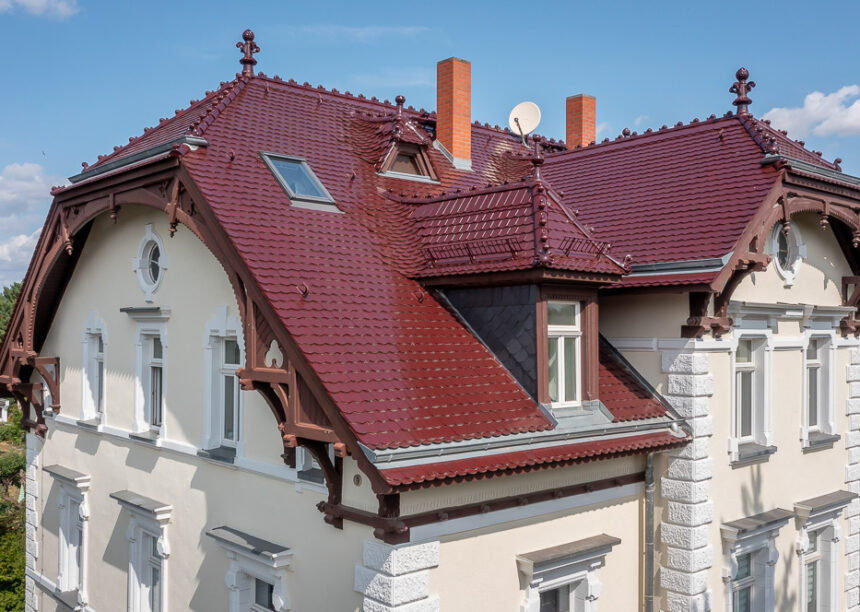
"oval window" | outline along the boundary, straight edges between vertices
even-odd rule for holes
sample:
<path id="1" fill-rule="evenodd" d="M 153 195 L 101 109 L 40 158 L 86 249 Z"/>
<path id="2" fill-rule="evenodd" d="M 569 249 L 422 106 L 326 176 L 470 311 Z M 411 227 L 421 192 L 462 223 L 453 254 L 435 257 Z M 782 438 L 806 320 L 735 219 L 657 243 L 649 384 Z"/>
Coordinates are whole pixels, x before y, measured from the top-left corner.
<path id="1" fill-rule="evenodd" d="M 797 230 L 794 224 L 789 225 L 787 232 L 783 231 L 783 224 L 777 224 L 773 229 L 771 250 L 778 273 L 788 285 L 792 284 L 795 277 L 799 271 L 801 262 L 801 241 Z"/>
<path id="2" fill-rule="evenodd" d="M 148 253 L 147 258 L 147 266 L 150 284 L 157 284 L 161 270 L 159 262 L 160 258 L 160 249 L 157 243 L 153 242 L 150 243 L 147 249 Z"/>
<path id="3" fill-rule="evenodd" d="M 158 288 L 163 279 L 166 270 L 168 266 L 167 258 L 162 240 L 153 229 L 151 224 L 146 224 L 144 234 L 139 244 L 137 255 L 132 261 L 132 266 L 137 276 L 138 282 L 147 302 L 152 302 L 154 293 Z"/>

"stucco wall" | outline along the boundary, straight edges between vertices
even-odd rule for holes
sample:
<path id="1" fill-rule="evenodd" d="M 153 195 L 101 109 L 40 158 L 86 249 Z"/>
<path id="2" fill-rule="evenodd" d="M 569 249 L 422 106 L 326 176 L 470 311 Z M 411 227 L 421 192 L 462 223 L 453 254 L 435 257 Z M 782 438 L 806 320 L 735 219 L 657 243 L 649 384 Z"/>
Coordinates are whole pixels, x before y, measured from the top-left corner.
<path id="1" fill-rule="evenodd" d="M 224 609 L 227 593 L 224 579 L 228 563 L 224 552 L 203 532 L 223 524 L 292 548 L 293 558 L 288 575 L 288 592 L 295 610 L 356 610 L 361 596 L 353 590 L 354 565 L 361 560 L 363 540 L 372 536 L 369 530 L 349 522 L 341 532 L 325 524 L 314 504 L 326 497 L 320 485 L 295 483 L 295 473 L 283 465 L 280 436 L 269 407 L 257 392 L 242 392 L 244 455 L 236 460 L 241 469 L 195 456 L 203 441 L 203 388 L 205 323 L 223 306 L 231 316 L 238 316 L 235 300 L 224 270 L 201 242 L 184 226 L 170 239 L 165 215 L 132 206 L 123 206 L 116 226 L 105 216 L 96 220 L 59 307 L 41 354 L 61 356 L 61 416 L 52 425 L 38 463 L 42 466 L 57 464 L 91 475 L 88 582 L 92 609 L 101 612 L 125 608 L 128 565 L 127 516 L 108 494 L 125 488 L 174 506 L 169 529 L 169 609 L 207 611 Z M 164 448 L 127 439 L 133 423 L 136 322 L 119 308 L 147 305 L 131 266 L 148 222 L 163 240 L 168 267 L 152 304 L 171 310 L 166 326 L 164 392 L 165 401 Z M 70 419 L 81 418 L 82 356 L 82 328 L 93 311 L 104 322 L 106 334 L 105 358 L 106 368 L 105 432 L 96 432 L 76 426 Z M 50 474 L 38 471 L 39 556 L 35 568 L 51 581 L 58 577 L 56 485 Z M 52 609 L 52 600 L 44 595 L 40 609 Z M 358 487 L 356 495 L 369 495 Z M 327 597 L 323 608 L 318 598 Z"/>
<path id="2" fill-rule="evenodd" d="M 596 572 L 604 588 L 596 603 L 599 610 L 616 611 L 633 611 L 639 609 L 641 592 L 639 571 L 640 551 L 639 531 L 642 504 L 640 495 L 611 502 L 582 508 L 565 516 L 550 517 L 543 520 L 503 526 L 441 541 L 439 567 L 431 572 L 431 591 L 440 595 L 443 611 L 520 612 L 526 589 L 517 570 L 516 556 L 605 533 L 622 540 L 606 558 L 606 565 Z"/>

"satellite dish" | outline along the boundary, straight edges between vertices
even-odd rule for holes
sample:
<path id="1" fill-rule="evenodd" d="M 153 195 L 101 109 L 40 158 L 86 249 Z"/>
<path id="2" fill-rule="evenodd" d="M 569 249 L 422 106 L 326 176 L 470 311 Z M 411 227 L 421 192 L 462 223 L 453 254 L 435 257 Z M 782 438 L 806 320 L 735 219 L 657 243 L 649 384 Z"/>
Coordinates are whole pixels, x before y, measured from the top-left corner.
<path id="1" fill-rule="evenodd" d="M 525 101 L 516 105 L 512 110 L 509 116 L 509 127 L 513 133 L 520 135 L 524 145 L 526 136 L 536 130 L 540 122 L 541 114 L 539 107 L 534 103 L 529 101 Z"/>

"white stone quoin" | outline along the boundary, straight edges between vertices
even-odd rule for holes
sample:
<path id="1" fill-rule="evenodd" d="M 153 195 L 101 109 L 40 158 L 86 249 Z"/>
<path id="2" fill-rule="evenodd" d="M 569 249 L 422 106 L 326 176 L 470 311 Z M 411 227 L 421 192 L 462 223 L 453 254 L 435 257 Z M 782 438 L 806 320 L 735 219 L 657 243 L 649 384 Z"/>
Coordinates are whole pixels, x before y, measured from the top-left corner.
<path id="1" fill-rule="evenodd" d="M 355 571 L 355 590 L 364 595 L 363 612 L 439 612 L 440 608 L 439 597 L 430 595 L 430 569 L 439 565 L 439 541 L 434 541 L 416 544 L 390 545 L 374 540 L 365 540 L 363 547 L 363 558 L 362 565 L 357 565 Z"/>
<path id="2" fill-rule="evenodd" d="M 36 563 L 39 553 L 38 549 L 37 528 L 39 523 L 38 510 L 38 497 L 39 493 L 37 477 L 39 468 L 39 458 L 43 439 L 29 432 L 26 437 L 26 466 L 25 494 L 26 512 L 26 569 L 30 572 L 36 572 Z M 28 575 L 25 579 L 26 605 L 25 612 L 33 612 L 37 611 L 35 584 L 33 578 Z"/>
<path id="3" fill-rule="evenodd" d="M 846 444 L 849 456 L 846 472 L 846 482 L 851 493 L 860 494 L 860 349 L 854 348 L 850 351 L 851 359 L 847 369 L 847 380 L 849 384 L 849 397 L 846 408 L 849 421 L 849 431 L 846 437 Z M 854 498 L 845 510 L 849 525 L 849 533 L 846 539 L 847 571 L 845 575 L 845 584 L 848 612 L 860 612 L 860 500 Z"/>
<path id="4" fill-rule="evenodd" d="M 713 419 L 708 410 L 709 397 L 713 394 L 713 376 L 710 372 L 709 355 L 704 352 L 687 352 L 665 351 L 662 355 L 662 368 L 668 375 L 668 393 L 666 397 L 678 414 L 686 420 L 692 430 L 693 440 L 689 445 L 669 454 L 667 474 L 661 480 L 661 493 L 666 503 L 666 509 L 660 525 L 660 536 L 665 549 L 660 568 L 660 585 L 663 591 L 662 608 L 665 612 L 705 612 L 710 610 L 711 595 L 708 585 L 708 570 L 713 564 L 713 548 L 708 542 L 708 526 L 714 518 L 713 503 L 710 498 L 710 483 L 713 473 L 713 461 L 709 454 L 709 438 L 713 433 Z"/>

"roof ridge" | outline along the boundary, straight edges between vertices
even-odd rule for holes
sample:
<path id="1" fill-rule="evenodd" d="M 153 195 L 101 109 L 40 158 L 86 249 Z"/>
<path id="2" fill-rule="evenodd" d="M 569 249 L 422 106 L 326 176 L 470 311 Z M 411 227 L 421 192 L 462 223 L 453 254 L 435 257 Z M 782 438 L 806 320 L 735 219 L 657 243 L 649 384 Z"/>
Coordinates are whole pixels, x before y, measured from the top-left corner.
<path id="1" fill-rule="evenodd" d="M 718 123 L 737 117 L 731 110 L 720 116 L 713 114 L 702 120 L 695 118 L 686 123 L 679 121 L 671 127 L 665 124 L 657 129 L 648 128 L 641 133 L 627 129 L 613 139 L 605 138 L 601 141 L 583 145 L 579 145 L 572 149 L 568 149 L 547 154 L 554 159 L 567 154 L 606 148 L 613 145 L 618 145 L 634 141 L 640 141 L 644 139 L 649 139 L 668 134 L 675 134 L 681 131 Z"/>
<path id="2" fill-rule="evenodd" d="M 206 130 L 238 95 L 244 88 L 250 80 L 250 78 L 237 73 L 236 78 L 231 81 L 222 83 L 220 88 L 214 94 L 214 100 L 199 118 L 190 125 L 187 131 L 190 134 L 202 137 Z"/>
<path id="3" fill-rule="evenodd" d="M 832 162 L 824 159 L 822 152 L 805 148 L 805 141 L 795 140 L 789 137 L 787 131 L 773 127 L 768 119 L 759 119 L 753 116 L 738 117 L 755 142 L 761 147 L 763 154 L 781 154 L 776 141 L 781 141 L 791 147 L 800 149 L 807 153 L 818 157 L 820 162 L 830 168 L 841 172 L 841 158 L 837 158 Z M 763 135 L 767 133 L 767 138 Z"/>

